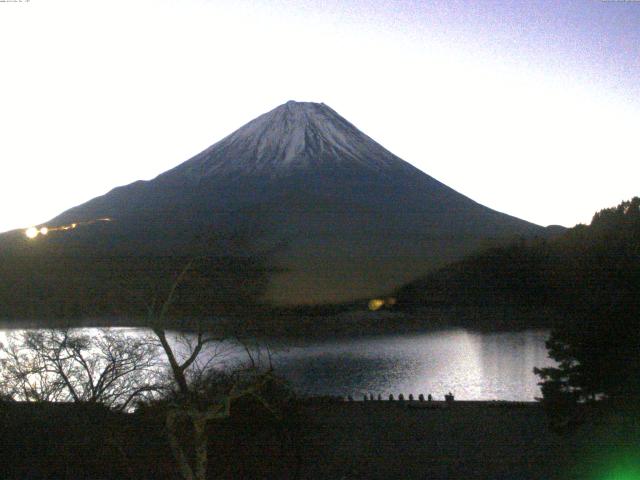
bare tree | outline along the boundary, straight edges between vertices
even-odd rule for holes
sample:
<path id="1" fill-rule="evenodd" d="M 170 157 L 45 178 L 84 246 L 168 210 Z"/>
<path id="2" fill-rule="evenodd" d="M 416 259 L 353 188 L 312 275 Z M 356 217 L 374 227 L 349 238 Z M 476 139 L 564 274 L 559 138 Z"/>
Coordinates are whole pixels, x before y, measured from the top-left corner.
<path id="1" fill-rule="evenodd" d="M 227 335 L 209 333 L 201 321 L 196 322 L 192 333 L 177 333 L 174 338 L 169 338 L 166 327 L 166 317 L 178 287 L 191 268 L 194 261 L 190 261 L 176 278 L 164 302 L 158 312 L 149 307 L 150 324 L 167 359 L 171 380 L 174 386 L 166 416 L 166 430 L 170 446 L 183 480 L 205 480 L 208 464 L 208 447 L 207 426 L 210 421 L 225 419 L 230 416 L 232 404 L 238 399 L 249 396 L 256 399 L 273 414 L 278 415 L 278 411 L 263 398 L 262 391 L 266 385 L 277 380 L 272 371 L 270 359 L 268 367 L 263 367 L 247 345 L 237 341 L 231 341 Z M 242 345 L 250 361 L 230 373 L 220 370 L 218 362 L 231 345 Z M 189 437 L 185 443 L 184 431 L 189 432 Z"/>
<path id="2" fill-rule="evenodd" d="M 158 379 L 160 370 L 158 349 L 148 336 L 127 334 L 109 329 L 103 329 L 92 335 L 80 330 L 27 330 L 9 335 L 7 343 L 0 345 L 0 390 L 10 399 L 26 401 L 61 401 L 102 403 L 113 409 L 121 411 L 130 409 L 134 402 L 147 398 L 161 389 Z"/>

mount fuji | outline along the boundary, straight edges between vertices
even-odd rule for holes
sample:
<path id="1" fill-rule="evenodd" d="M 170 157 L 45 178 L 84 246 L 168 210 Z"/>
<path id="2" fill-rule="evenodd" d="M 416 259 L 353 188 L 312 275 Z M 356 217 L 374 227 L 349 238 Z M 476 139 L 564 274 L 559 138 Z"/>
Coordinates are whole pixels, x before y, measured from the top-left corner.
<path id="1" fill-rule="evenodd" d="M 89 245 L 130 255 L 189 255 L 198 239 L 211 233 L 229 239 L 240 234 L 246 251 L 271 253 L 277 271 L 271 275 L 263 300 L 282 305 L 333 303 L 379 295 L 472 252 L 488 240 L 524 236 L 546 236 L 544 228 L 482 206 L 393 155 L 325 104 L 290 101 L 260 116 L 187 161 L 149 181 L 138 181 L 68 210 L 45 224 L 49 227 L 72 224 L 85 225 L 69 231 L 51 233 L 35 240 L 81 251 Z M 234 242 L 216 246 L 232 252 Z M 110 222 L 89 223 L 108 216 Z M 21 235 L 19 242 L 29 242 Z"/>

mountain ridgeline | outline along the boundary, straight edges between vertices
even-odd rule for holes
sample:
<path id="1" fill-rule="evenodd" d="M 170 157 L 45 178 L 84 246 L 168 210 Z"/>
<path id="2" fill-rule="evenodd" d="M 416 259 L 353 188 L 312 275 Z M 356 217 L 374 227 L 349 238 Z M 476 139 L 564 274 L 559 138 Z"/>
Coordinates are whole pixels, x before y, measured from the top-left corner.
<path id="1" fill-rule="evenodd" d="M 549 233 L 544 228 L 482 206 L 398 158 L 324 104 L 288 102 L 255 119 L 191 159 L 149 181 L 140 181 L 121 187 L 67 211 L 43 225 L 51 230 L 31 240 L 16 231 L 0 235 L 1 274 L 14 286 L 2 290 L 1 315 L 6 317 L 39 315 L 41 310 L 77 315 L 139 314 L 151 298 L 161 298 L 163 289 L 154 286 L 162 276 L 170 282 L 188 258 L 207 258 L 194 283 L 217 294 L 197 295 L 183 302 L 186 313 L 199 299 L 213 297 L 201 307 L 210 312 L 216 302 L 227 305 L 254 302 L 287 305 L 335 303 L 380 295 L 464 256 L 490 241 L 516 237 L 545 237 Z M 53 230 L 54 226 L 77 225 L 77 229 Z M 73 303 L 73 307 L 61 307 L 62 300 Z M 94 222 L 105 217 L 111 221 Z"/>

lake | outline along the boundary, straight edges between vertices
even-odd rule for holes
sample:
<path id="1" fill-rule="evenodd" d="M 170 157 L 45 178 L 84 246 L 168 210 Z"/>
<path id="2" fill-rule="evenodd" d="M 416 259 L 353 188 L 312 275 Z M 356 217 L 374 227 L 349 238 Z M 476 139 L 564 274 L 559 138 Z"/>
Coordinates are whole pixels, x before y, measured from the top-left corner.
<path id="1" fill-rule="evenodd" d="M 533 368 L 553 365 L 544 344 L 548 336 L 548 331 L 529 331 L 486 333 L 457 329 L 445 329 L 424 333 L 364 337 L 326 341 L 289 343 L 273 342 L 269 345 L 276 371 L 286 377 L 300 394 L 352 396 L 357 400 L 370 393 L 387 398 L 392 393 L 396 398 L 401 392 L 405 397 L 432 394 L 435 399 L 443 399 L 444 394 L 450 391 L 460 400 L 501 400 L 530 401 L 540 395 L 537 376 L 533 374 Z M 227 362 L 232 362 L 244 355 L 241 350 L 227 351 Z M 140 333 L 139 329 L 126 329 L 133 334 Z M 4 340 L 6 331 L 0 331 L 0 341 Z"/>
<path id="2" fill-rule="evenodd" d="M 541 394 L 532 368 L 555 365 L 549 358 L 544 344 L 548 336 L 548 331 L 529 331 L 490 333 L 481 333 L 458 329 L 452 329 L 426 333 L 341 340 L 276 348 L 274 355 L 274 365 L 300 393 L 348 396 L 361 399 L 364 394 L 380 394 L 385 398 L 392 394 L 396 397 L 402 392 L 406 399 L 411 392 L 416 397 L 422 392 L 426 397 L 430 392 L 435 399 L 443 399 L 444 394 L 450 391 L 460 400 L 501 400 L 530 401 Z"/>

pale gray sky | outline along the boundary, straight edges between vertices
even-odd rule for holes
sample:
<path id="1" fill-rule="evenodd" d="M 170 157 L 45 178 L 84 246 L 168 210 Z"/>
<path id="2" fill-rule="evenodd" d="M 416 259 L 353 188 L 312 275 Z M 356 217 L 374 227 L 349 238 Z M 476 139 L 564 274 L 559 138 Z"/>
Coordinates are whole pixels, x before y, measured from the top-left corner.
<path id="1" fill-rule="evenodd" d="M 37 224 L 114 187 L 140 179 L 148 179 L 184 161 L 253 118 L 291 99 L 326 103 L 395 154 L 462 193 L 490 207 L 542 225 L 588 222 L 595 211 L 640 194 L 640 2 L 556 1 L 426 1 L 410 0 L 326 1 L 82 0 L 34 0 L 0 4 L 0 203 L 0 231 Z"/>

